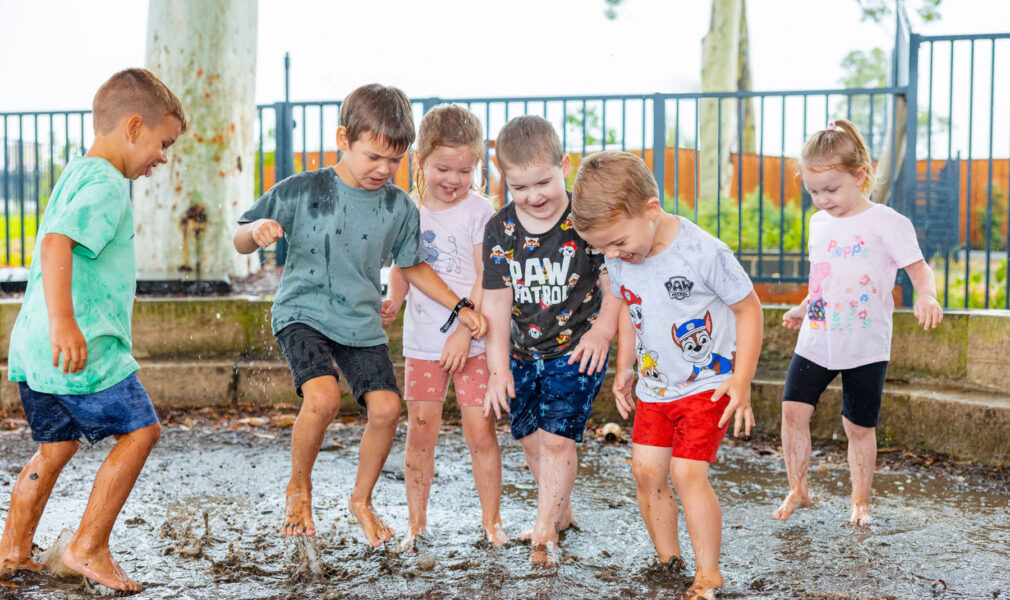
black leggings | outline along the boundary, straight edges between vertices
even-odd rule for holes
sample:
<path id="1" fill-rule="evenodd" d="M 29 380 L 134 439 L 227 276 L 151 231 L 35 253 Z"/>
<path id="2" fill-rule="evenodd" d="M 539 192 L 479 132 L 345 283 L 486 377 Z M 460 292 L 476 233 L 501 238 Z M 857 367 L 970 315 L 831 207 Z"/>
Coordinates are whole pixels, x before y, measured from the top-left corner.
<path id="1" fill-rule="evenodd" d="M 842 415 L 855 425 L 866 427 L 876 427 L 878 420 L 888 361 L 877 362 L 842 370 L 829 370 L 795 353 L 787 373 L 782 400 L 805 403 L 816 407 L 822 393 L 835 377 L 841 372 L 843 394 Z"/>

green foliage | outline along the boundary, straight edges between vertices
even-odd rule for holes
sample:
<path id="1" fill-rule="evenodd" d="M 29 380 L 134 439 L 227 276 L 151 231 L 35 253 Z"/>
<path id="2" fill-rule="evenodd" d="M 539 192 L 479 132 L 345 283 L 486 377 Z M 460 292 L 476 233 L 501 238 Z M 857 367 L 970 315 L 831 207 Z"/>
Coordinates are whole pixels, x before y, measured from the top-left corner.
<path id="1" fill-rule="evenodd" d="M 989 232 L 989 240 L 988 247 L 993 251 L 1006 250 L 1006 240 L 1005 235 L 1007 219 L 1007 211 L 1006 192 L 994 183 L 992 198 L 992 221 L 988 224 Z M 985 250 L 987 246 L 986 242 L 987 210 L 987 202 L 982 202 L 972 206 L 973 216 L 972 221 L 972 238 L 970 246 L 973 250 Z"/>
<path id="2" fill-rule="evenodd" d="M 566 125 L 569 140 L 583 138 L 583 124 L 585 124 L 585 137 L 584 142 L 587 147 L 600 144 L 604 139 L 607 145 L 616 145 L 620 143 L 616 130 L 610 127 L 604 132 L 600 115 L 595 106 L 588 106 L 583 110 L 566 116 Z"/>
<path id="3" fill-rule="evenodd" d="M 893 14 L 892 6 L 893 0 L 856 0 L 862 12 L 862 20 L 871 20 L 880 24 L 887 17 Z M 926 23 L 939 20 L 941 16 L 938 10 L 943 0 L 920 0 L 920 4 L 915 11 L 918 16 Z"/>
<path id="4" fill-rule="evenodd" d="M 799 198 L 787 199 L 784 209 L 781 213 L 778 203 L 767 197 L 761 202 L 756 191 L 746 196 L 740 207 L 734 199 L 722 199 L 718 216 L 716 200 L 699 200 L 696 224 L 715 236 L 718 228 L 719 238 L 735 250 L 758 250 L 759 218 L 760 220 L 760 244 L 763 251 L 778 251 L 781 238 L 784 252 L 798 252 L 806 250 L 802 245 L 803 218 Z M 679 214 L 694 220 L 694 211 L 692 206 L 682 199 L 679 205 Z M 671 195 L 667 194 L 665 205 L 668 211 L 673 212 L 674 203 Z"/>
<path id="5" fill-rule="evenodd" d="M 985 308 L 985 276 L 984 267 L 980 268 L 974 264 L 975 271 L 969 274 L 967 305 L 965 301 L 965 289 L 964 266 L 963 262 L 951 262 L 949 266 L 950 280 L 945 292 L 943 265 L 942 260 L 934 261 L 933 267 L 936 274 L 938 296 L 941 303 L 946 299 L 946 306 L 952 309 L 973 308 Z M 989 289 L 989 308 L 1002 308 L 1006 306 L 1007 290 L 1007 263 L 1005 259 L 999 262 L 996 269 L 992 271 Z"/>

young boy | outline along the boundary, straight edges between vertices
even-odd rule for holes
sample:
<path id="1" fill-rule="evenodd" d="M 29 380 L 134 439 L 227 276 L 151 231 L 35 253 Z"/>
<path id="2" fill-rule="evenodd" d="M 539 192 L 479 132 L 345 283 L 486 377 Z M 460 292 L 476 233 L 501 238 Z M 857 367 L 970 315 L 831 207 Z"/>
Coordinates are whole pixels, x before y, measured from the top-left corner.
<path id="1" fill-rule="evenodd" d="M 627 305 L 620 322 L 616 377 L 613 388 L 619 412 L 626 418 L 636 407 L 631 394 L 634 359 L 638 356 L 637 413 L 634 424 L 632 465 L 642 515 L 661 562 L 682 561 L 677 531 L 677 506 L 668 480 L 670 476 L 684 509 L 696 563 L 695 580 L 683 598 L 712 598 L 723 582 L 718 563 L 721 540 L 721 509 L 708 480 L 709 463 L 714 462 L 731 415 L 735 415 L 734 435 L 739 435 L 742 422 L 747 435 L 754 421 L 750 406 L 750 384 L 758 359 L 762 333 L 762 310 L 748 277 L 727 246 L 685 219 L 663 212 L 655 180 L 641 159 L 629 153 L 607 151 L 585 158 L 574 181 L 574 227 L 588 242 L 604 250 L 613 293 Z"/>
<path id="2" fill-rule="evenodd" d="M 510 411 L 512 436 L 521 442 L 527 463 L 538 487 L 536 524 L 519 537 L 531 539 L 531 563 L 548 566 L 557 563 L 558 533 L 573 524 L 571 496 L 577 469 L 576 442 L 581 442 L 594 399 L 602 386 L 610 341 L 616 333 L 619 302 L 604 292 L 610 286 L 601 255 L 574 231 L 570 217 L 570 199 L 564 184 L 572 166 L 551 124 L 541 117 L 523 116 L 508 121 L 497 138 L 496 154 L 513 200 L 493 215 L 484 232 L 483 310 L 489 317 L 487 356 L 490 375 L 484 413 Z"/>
<path id="3" fill-rule="evenodd" d="M 85 156 L 71 161 L 58 181 L 42 220 L 22 307 L 12 331 L 9 359 L 10 380 L 18 382 L 23 408 L 39 448 L 19 476 L 14 487 L 0 548 L 0 580 L 21 569 L 38 571 L 43 567 L 30 557 L 34 533 L 57 478 L 78 447 L 82 435 L 92 444 L 112 435 L 117 441 L 99 470 L 79 528 L 62 555 L 64 565 L 113 590 L 138 592 L 143 586 L 128 577 L 109 552 L 111 529 L 161 431 L 151 400 L 135 375 L 139 366 L 131 355 L 131 319 L 135 288 L 133 212 L 127 180 L 151 174 L 153 168 L 166 162 L 166 151 L 187 126 L 181 102 L 161 81 L 145 69 L 127 69 L 112 76 L 98 91 L 93 100 L 94 143 Z"/>
<path id="4" fill-rule="evenodd" d="M 296 391 L 304 400 L 292 432 L 292 474 L 286 490 L 287 506 L 282 535 L 315 535 L 311 507 L 311 473 L 327 427 L 340 409 L 337 364 L 359 403 L 367 408 L 367 423 L 360 443 L 358 473 L 348 504 L 372 547 L 379 547 L 395 534 L 379 517 L 372 506 L 372 491 L 391 448 L 400 412 L 400 395 L 380 318 L 381 294 L 380 267 L 391 256 L 406 279 L 429 297 L 451 309 L 478 339 L 485 333 L 486 321 L 466 298 L 460 300 L 425 262 L 426 254 L 420 239 L 418 211 L 406 193 L 390 182 L 415 136 L 410 102 L 400 89 L 373 84 L 355 89 L 342 103 L 336 138 L 342 155 L 337 165 L 292 176 L 273 187 L 240 217 L 234 244 L 239 253 L 248 254 L 286 235 L 291 246 L 272 310 L 272 329 L 293 373 Z"/>

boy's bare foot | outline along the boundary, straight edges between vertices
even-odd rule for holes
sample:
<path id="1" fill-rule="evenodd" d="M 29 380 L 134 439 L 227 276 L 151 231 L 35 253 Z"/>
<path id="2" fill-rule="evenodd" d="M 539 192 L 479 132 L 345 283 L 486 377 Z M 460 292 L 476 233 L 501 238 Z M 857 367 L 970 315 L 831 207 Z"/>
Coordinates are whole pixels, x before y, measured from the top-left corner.
<path id="1" fill-rule="evenodd" d="M 552 542 L 545 544 L 531 544 L 530 562 L 535 566 L 543 568 L 552 568 L 557 566 L 560 561 L 560 552 L 556 544 Z"/>
<path id="2" fill-rule="evenodd" d="M 413 554 L 417 553 L 417 547 L 418 537 L 422 536 L 424 532 L 417 532 L 409 531 L 402 539 L 399 548 L 399 553 L 404 553 Z"/>
<path id="3" fill-rule="evenodd" d="M 69 568 L 79 573 L 85 577 L 116 591 L 138 592 L 144 589 L 142 585 L 128 577 L 106 547 L 91 555 L 81 552 L 71 543 L 62 555 L 62 561 Z"/>
<path id="4" fill-rule="evenodd" d="M 678 596 L 678 600 L 716 600 L 715 587 L 712 587 L 704 583 L 696 582 Z"/>
<path id="5" fill-rule="evenodd" d="M 578 527 L 570 510 L 568 514 L 559 524 L 558 533 L 564 532 L 573 527 Z M 531 541 L 534 527 L 534 525 L 524 530 L 519 534 L 518 539 L 522 541 Z"/>
<path id="6" fill-rule="evenodd" d="M 854 526 L 868 526 L 872 521 L 869 504 L 857 503 L 853 503 L 850 520 L 850 524 Z"/>
<path id="7" fill-rule="evenodd" d="M 40 571 L 44 569 L 43 565 L 30 558 L 21 560 L 7 559 L 0 560 L 0 581 L 11 579 L 21 570 Z"/>
<path id="8" fill-rule="evenodd" d="M 487 525 L 484 525 L 485 532 L 487 541 L 494 547 L 500 547 L 507 543 L 509 539 L 500 522 Z"/>
<path id="9" fill-rule="evenodd" d="M 779 508 L 773 511 L 773 518 L 785 522 L 797 508 L 806 508 L 811 506 L 812 502 L 809 496 L 805 491 L 795 490 L 791 490 Z"/>
<path id="10" fill-rule="evenodd" d="M 391 539 L 394 535 L 394 531 L 384 523 L 378 515 L 370 502 L 357 502 L 352 498 L 349 502 L 349 509 L 358 521 L 369 544 L 374 547 L 378 547 Z"/>
<path id="11" fill-rule="evenodd" d="M 282 536 L 296 536 L 300 535 L 315 536 L 315 530 L 311 507 L 311 492 L 300 489 L 294 489 L 289 486 L 286 495 L 286 512 L 282 532 Z"/>

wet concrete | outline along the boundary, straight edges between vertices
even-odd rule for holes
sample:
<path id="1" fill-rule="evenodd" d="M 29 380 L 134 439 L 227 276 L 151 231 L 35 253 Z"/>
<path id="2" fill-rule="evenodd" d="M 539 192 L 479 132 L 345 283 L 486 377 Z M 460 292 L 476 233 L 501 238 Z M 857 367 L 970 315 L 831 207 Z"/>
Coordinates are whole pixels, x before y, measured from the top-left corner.
<path id="1" fill-rule="evenodd" d="M 675 572 L 656 565 L 653 549 L 639 515 L 630 470 L 630 447 L 590 438 L 582 448 L 574 505 L 579 527 L 562 539 L 563 563 L 554 571 L 533 570 L 528 563 L 528 547 L 515 543 L 494 551 L 480 538 L 479 507 L 459 426 L 446 426 L 440 439 L 428 519 L 431 526 L 417 556 L 367 548 L 345 505 L 355 474 L 359 422 L 342 422 L 331 428 L 315 469 L 316 554 L 279 537 L 291 429 L 261 421 L 201 423 L 200 417 L 182 427 L 169 423 L 113 533 L 112 548 L 126 570 L 147 587 L 137 598 L 168 599 L 434 598 L 632 598 L 675 597 L 688 583 L 693 560 L 681 516 L 681 530 L 688 572 Z M 722 567 L 727 584 L 720 598 L 1010 598 L 1010 487 L 1007 474 L 894 448 L 883 453 L 875 482 L 874 524 L 861 530 L 848 526 L 848 475 L 841 446 L 816 446 L 810 481 L 816 504 L 782 525 L 769 517 L 786 490 L 784 469 L 773 440 L 725 444 L 711 475 L 724 511 Z M 77 527 L 96 469 L 108 451 L 109 442 L 80 451 L 62 475 L 35 539 L 42 546 L 52 543 L 63 527 Z M 503 432 L 503 521 L 512 537 L 533 521 L 536 489 L 523 463 L 521 448 Z M 407 518 L 402 471 L 403 425 L 376 492 L 376 508 L 399 533 L 406 529 Z M 35 447 L 26 431 L 0 432 L 0 514 L 3 519 L 12 484 Z M 16 589 L 0 585 L 0 598 L 86 598 L 76 584 L 30 574 L 15 579 Z"/>

